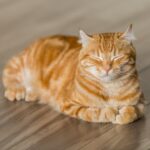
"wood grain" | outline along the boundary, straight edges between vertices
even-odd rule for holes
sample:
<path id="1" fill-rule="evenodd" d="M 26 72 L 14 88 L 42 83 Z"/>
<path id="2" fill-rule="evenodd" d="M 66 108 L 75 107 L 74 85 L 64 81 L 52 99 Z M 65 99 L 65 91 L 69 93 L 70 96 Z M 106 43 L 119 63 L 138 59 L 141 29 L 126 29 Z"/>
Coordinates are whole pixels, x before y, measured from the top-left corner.
<path id="1" fill-rule="evenodd" d="M 123 31 L 129 23 L 133 23 L 135 34 L 137 38 L 134 44 L 137 49 L 137 54 L 138 58 L 137 63 L 140 73 L 141 83 L 147 100 L 150 100 L 150 84 L 149 80 L 150 72 L 150 52 L 149 48 L 150 38 L 150 21 L 149 17 L 150 11 L 150 1 L 146 0 L 125 0 L 127 1 L 113 0 L 102 1 L 96 0 L 78 0 L 74 1 L 68 0 L 61 1 L 57 0 L 0 0 L 0 77 L 3 68 L 8 59 L 23 49 L 37 38 L 57 33 L 78 35 L 78 30 L 83 28 L 87 33 Z M 67 117 L 54 111 L 46 105 L 39 105 L 35 103 L 16 102 L 12 103 L 3 98 L 3 94 L 4 90 L 0 79 L 0 150 L 70 150 L 121 150 L 146 150 L 150 149 L 150 132 L 149 128 L 150 124 L 150 106 L 147 104 L 146 117 L 132 124 L 123 126 L 108 124 L 103 124 L 89 123 Z"/>

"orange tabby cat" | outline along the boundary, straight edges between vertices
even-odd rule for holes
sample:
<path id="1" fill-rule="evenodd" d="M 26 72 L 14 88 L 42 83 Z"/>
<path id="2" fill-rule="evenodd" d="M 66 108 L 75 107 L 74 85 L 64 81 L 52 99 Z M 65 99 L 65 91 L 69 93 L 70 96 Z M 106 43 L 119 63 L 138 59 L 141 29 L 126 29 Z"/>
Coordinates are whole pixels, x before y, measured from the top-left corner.
<path id="1" fill-rule="evenodd" d="M 92 122 L 110 122 L 120 124 L 127 124 L 143 116 L 144 108 L 144 98 L 140 88 L 138 76 L 136 68 L 136 54 L 132 42 L 134 38 L 132 31 L 132 25 L 130 25 L 126 31 L 122 33 L 109 33 L 95 34 L 90 36 L 81 31 L 80 32 L 80 43 L 78 37 L 68 36 L 53 36 L 41 39 L 33 44 L 18 55 L 12 58 L 5 67 L 3 74 L 3 82 L 6 89 L 5 92 L 5 97 L 11 101 L 25 99 L 25 101 L 40 101 L 38 102 L 51 105 L 53 108 L 70 116 Z"/>

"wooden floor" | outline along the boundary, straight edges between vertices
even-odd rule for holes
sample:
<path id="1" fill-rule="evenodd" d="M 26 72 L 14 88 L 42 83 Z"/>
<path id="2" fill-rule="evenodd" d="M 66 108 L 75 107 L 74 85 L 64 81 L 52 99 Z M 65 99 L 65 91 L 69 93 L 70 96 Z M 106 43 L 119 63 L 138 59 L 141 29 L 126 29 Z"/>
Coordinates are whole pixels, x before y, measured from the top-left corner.
<path id="1" fill-rule="evenodd" d="M 43 36 L 60 33 L 63 34 L 71 34 L 78 35 L 78 30 L 82 29 L 89 33 L 97 32 L 122 31 L 126 28 L 129 23 L 133 23 L 135 34 L 138 40 L 134 43 L 137 49 L 138 61 L 137 63 L 140 74 L 142 86 L 147 100 L 149 101 L 150 97 L 150 0 L 109 0 L 105 1 L 95 0 L 62 0 L 64 1 L 56 0 L 0 0 L 0 76 L 5 63 L 6 63 L 9 58 L 19 52 L 36 39 Z M 3 96 L 4 89 L 1 83 L 0 84 L 0 150 L 70 150 L 150 150 L 150 106 L 147 105 L 146 117 L 132 124 L 123 126 L 118 125 L 89 123 L 70 118 L 66 116 L 57 113 L 47 106 L 32 103 L 18 102 L 13 103 L 6 100 Z"/>

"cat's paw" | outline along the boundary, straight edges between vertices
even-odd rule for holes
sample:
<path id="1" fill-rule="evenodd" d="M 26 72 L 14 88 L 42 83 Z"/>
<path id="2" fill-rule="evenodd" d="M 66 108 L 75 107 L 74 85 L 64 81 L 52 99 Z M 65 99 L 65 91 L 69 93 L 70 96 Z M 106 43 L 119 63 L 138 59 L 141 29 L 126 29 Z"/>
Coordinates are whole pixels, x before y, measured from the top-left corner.
<path id="1" fill-rule="evenodd" d="M 15 100 L 19 101 L 25 99 L 25 101 L 29 102 L 30 101 L 36 101 L 37 99 L 37 94 L 35 92 L 31 91 L 25 91 L 25 89 L 21 88 L 19 89 L 6 89 L 5 91 L 5 95 L 4 93 L 5 98 L 6 98 L 10 101 L 15 101 Z"/>
<path id="2" fill-rule="evenodd" d="M 134 121 L 138 118 L 138 116 L 134 107 L 132 106 L 125 106 L 119 110 L 119 113 L 116 117 L 115 121 L 112 123 L 119 124 L 126 124 L 130 123 Z"/>
<path id="3" fill-rule="evenodd" d="M 23 99 L 24 99 L 25 95 L 25 90 L 22 88 L 18 89 L 9 89 L 5 90 L 5 95 L 4 93 L 5 98 L 6 98 L 11 101 L 15 101 L 15 100 L 19 101 Z"/>

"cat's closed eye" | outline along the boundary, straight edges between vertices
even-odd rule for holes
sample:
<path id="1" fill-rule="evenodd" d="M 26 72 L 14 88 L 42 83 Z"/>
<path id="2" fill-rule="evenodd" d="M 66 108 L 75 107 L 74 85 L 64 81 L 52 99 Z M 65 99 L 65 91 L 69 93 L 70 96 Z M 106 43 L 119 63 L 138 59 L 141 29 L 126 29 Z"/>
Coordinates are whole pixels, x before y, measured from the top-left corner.
<path id="1" fill-rule="evenodd" d="M 94 60 L 100 61 L 104 61 L 104 58 L 101 56 L 95 56 L 91 55 L 90 57 Z"/>
<path id="2" fill-rule="evenodd" d="M 121 59 L 125 56 L 123 55 L 118 55 L 116 56 L 112 56 L 114 57 L 110 58 L 110 61 L 116 61 Z M 105 58 L 101 56 L 91 56 L 92 59 L 99 61 L 105 61 Z"/>
<path id="3" fill-rule="evenodd" d="M 116 61 L 124 57 L 124 55 L 116 55 L 118 56 L 113 56 L 111 59 L 111 61 Z"/>
<path id="4" fill-rule="evenodd" d="M 85 60 L 82 60 L 81 63 L 82 66 L 85 67 L 91 67 L 92 65 L 89 61 Z"/>

